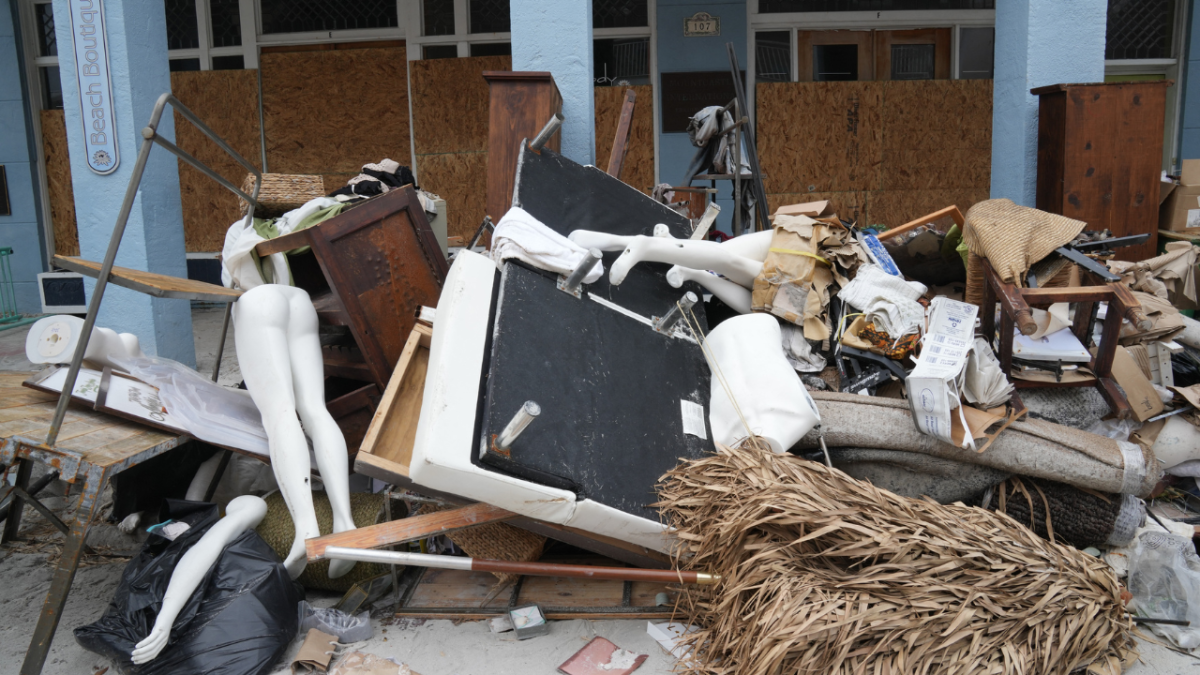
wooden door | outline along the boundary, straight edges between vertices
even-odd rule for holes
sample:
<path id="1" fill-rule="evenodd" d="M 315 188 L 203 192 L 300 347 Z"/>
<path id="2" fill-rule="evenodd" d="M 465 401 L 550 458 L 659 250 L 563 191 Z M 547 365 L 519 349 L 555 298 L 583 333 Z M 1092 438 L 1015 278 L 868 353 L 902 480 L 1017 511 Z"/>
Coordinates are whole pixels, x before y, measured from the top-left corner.
<path id="1" fill-rule="evenodd" d="M 875 79 L 884 80 L 898 80 L 951 79 L 951 28 L 930 28 L 929 29 L 874 31 Z"/>
<path id="2" fill-rule="evenodd" d="M 806 31 L 802 30 L 797 33 L 798 65 L 798 81 L 868 81 L 874 79 L 874 69 L 875 63 L 872 30 L 848 30 Z M 831 71 L 822 68 L 823 57 L 832 57 L 828 60 L 849 61 L 848 55 L 853 55 L 854 67 L 852 72 L 842 69 Z"/>

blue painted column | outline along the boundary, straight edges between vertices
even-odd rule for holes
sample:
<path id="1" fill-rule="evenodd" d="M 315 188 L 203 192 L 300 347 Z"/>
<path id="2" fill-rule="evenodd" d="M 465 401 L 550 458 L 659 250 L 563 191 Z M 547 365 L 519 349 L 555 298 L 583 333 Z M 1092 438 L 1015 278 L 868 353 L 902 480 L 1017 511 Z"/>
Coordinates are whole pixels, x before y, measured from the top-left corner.
<path id="1" fill-rule="evenodd" d="M 1200 159 L 1200 0 L 1192 0 L 1188 4 L 1189 9 L 1187 36 L 1181 58 L 1187 61 L 1183 70 L 1185 82 L 1181 83 L 1182 97 L 1182 117 L 1180 145 L 1178 155 L 1179 160 L 1190 159 Z"/>
<path id="2" fill-rule="evenodd" d="M 565 119 L 562 130 L 561 147 L 562 154 L 580 164 L 595 164 L 594 83 L 592 28 L 592 0 L 510 0 L 512 63 L 513 71 L 550 71 L 563 98 L 563 114 Z"/>
<path id="3" fill-rule="evenodd" d="M 101 0 L 53 0 L 77 222 L 82 258 L 103 261 L 142 139 L 140 129 L 146 125 L 158 96 L 170 90 L 164 5 L 161 0 L 105 0 L 103 14 L 112 87 L 112 113 L 103 126 L 119 146 L 119 164 L 114 172 L 103 176 L 90 169 L 85 144 L 85 120 L 77 77 L 71 8 L 98 10 Z M 115 265 L 179 277 L 187 277 L 177 159 L 167 151 L 157 146 L 151 152 L 123 238 Z M 106 289 L 97 325 L 138 335 L 143 351 L 195 366 L 195 354 L 189 300 L 155 298 L 110 284 Z M 165 137 L 174 140 L 173 116 L 169 108 L 157 130 Z M 98 130 L 88 98 L 87 134 Z M 95 80 L 85 76 L 84 90 L 92 89 Z M 89 301 L 93 285 L 88 280 Z M 88 61 L 87 53 L 78 57 Z"/>
<path id="4" fill-rule="evenodd" d="M 991 198 L 1008 198 L 1019 204 L 1034 207 L 1036 197 L 1038 109 L 1038 98 L 1029 93 L 1030 89 L 1053 84 L 1103 82 L 1107 11 L 1107 0 L 1002 0 L 996 3 L 996 27 L 992 146 Z"/>
<path id="5" fill-rule="evenodd" d="M 13 248 L 11 263 L 18 312 L 29 314 L 41 313 L 41 305 L 35 276 L 44 271 L 45 245 L 40 225 L 35 176 L 37 154 L 33 141 L 32 127 L 22 74 L 23 59 L 19 58 L 19 42 L 17 37 L 16 0 L 0 0 L 0 164 L 5 166 L 11 215 L 0 215 L 0 246 Z"/>

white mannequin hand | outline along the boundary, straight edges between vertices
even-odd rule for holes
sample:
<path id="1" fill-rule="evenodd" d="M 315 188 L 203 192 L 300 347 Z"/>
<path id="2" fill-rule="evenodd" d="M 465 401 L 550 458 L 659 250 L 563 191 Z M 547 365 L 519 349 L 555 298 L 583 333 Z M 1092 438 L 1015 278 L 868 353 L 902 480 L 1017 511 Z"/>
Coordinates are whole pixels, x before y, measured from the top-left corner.
<path id="1" fill-rule="evenodd" d="M 156 658 L 168 642 L 170 630 L 170 626 L 164 627 L 156 624 L 149 636 L 137 644 L 131 655 L 133 664 L 140 664 L 148 662 Z"/>

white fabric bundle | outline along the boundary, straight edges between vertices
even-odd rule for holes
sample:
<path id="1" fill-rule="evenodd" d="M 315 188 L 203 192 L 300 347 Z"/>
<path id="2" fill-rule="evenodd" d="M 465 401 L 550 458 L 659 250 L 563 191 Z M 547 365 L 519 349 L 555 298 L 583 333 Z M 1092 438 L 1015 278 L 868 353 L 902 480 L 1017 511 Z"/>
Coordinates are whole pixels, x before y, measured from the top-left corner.
<path id="1" fill-rule="evenodd" d="M 551 229 L 519 207 L 512 207 L 496 226 L 492 238 L 491 258 L 497 263 L 510 258 L 515 258 L 540 269 L 568 275 L 586 258 L 587 250 Z M 597 263 L 584 279 L 584 283 L 593 283 L 599 279 L 604 271 L 603 263 Z"/>
<path id="2" fill-rule="evenodd" d="M 878 265 L 868 264 L 860 267 L 854 279 L 838 292 L 839 299 L 863 312 L 869 321 L 895 339 L 911 333 L 917 332 L 924 318 L 924 309 L 916 300 L 928 290 L 925 286 L 917 282 L 909 282 L 885 272 Z"/>
<path id="3" fill-rule="evenodd" d="M 251 254 L 256 245 L 265 240 L 255 230 L 252 224 L 243 217 L 234 222 L 228 229 L 222 253 L 222 282 L 226 287 L 247 290 L 265 283 Z M 335 199 L 320 197 L 311 200 L 299 207 L 282 215 L 276 222 L 280 237 L 291 233 L 294 226 L 315 212 L 338 203 Z M 288 284 L 289 273 L 284 252 L 270 255 L 263 263 L 272 271 L 271 283 Z"/>

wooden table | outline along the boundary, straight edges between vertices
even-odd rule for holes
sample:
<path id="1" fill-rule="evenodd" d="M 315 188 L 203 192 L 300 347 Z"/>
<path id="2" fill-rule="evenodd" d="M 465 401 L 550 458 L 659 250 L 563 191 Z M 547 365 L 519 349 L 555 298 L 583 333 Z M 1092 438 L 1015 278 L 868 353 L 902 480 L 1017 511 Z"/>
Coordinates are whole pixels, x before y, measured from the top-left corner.
<path id="1" fill-rule="evenodd" d="M 72 483 L 83 481 L 83 490 L 72 522 L 67 524 L 49 517 L 64 533 L 65 543 L 20 672 L 24 675 L 35 675 L 40 672 L 46 658 L 85 545 L 87 532 L 99 506 L 99 498 L 108 480 L 115 474 L 183 444 L 191 437 L 161 432 L 72 404 L 66 415 L 55 448 L 43 446 L 54 413 L 57 397 L 23 387 L 22 383 L 30 373 L 0 373 L 0 465 L 17 467 L 16 485 L 22 492 L 28 486 L 34 462 L 41 463 L 58 471 L 62 480 Z M 26 500 L 14 492 L 12 505 L 0 541 L 6 542 L 16 537 Z M 34 499 L 30 505 L 44 513 L 49 512 Z"/>

